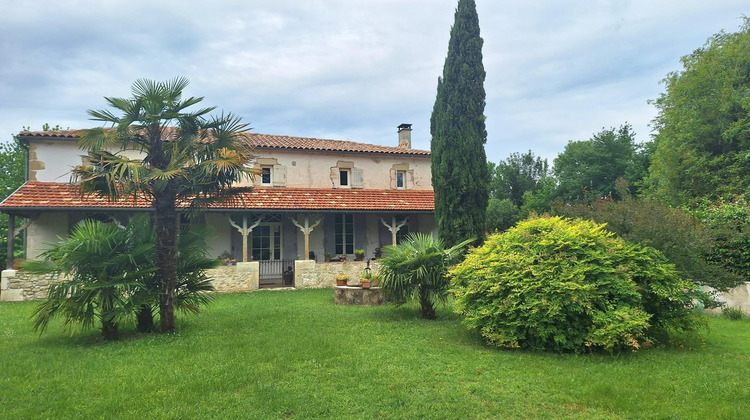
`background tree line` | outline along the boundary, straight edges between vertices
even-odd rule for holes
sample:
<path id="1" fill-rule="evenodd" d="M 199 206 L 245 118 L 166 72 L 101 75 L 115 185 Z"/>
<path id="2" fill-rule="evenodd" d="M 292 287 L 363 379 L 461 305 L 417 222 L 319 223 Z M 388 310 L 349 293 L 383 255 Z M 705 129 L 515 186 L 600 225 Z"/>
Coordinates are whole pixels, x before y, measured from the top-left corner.
<path id="1" fill-rule="evenodd" d="M 750 279 L 750 209 L 747 198 L 750 193 L 750 18 L 746 18 L 739 32 L 728 34 L 722 31 L 708 39 L 704 46 L 681 59 L 683 69 L 668 74 L 664 80 L 665 90 L 653 103 L 659 112 L 653 122 L 654 132 L 650 141 L 638 144 L 631 126 L 626 123 L 617 128 L 604 128 L 587 140 L 570 141 L 550 165 L 531 151 L 521 154 L 515 153 L 495 164 L 490 162 L 490 197 L 486 214 L 488 231 L 505 231 L 533 213 L 545 213 L 596 220 L 627 240 L 648 245 L 660 250 L 688 277 L 699 283 L 723 290 Z"/>

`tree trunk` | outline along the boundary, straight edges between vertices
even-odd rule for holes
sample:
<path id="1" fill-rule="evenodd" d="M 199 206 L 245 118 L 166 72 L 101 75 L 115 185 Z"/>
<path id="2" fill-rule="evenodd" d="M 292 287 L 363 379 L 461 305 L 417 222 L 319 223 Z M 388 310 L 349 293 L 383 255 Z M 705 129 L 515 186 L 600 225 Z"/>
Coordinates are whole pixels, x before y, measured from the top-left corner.
<path id="1" fill-rule="evenodd" d="M 137 331 L 142 333 L 146 333 L 154 331 L 154 321 L 151 306 L 147 305 L 141 305 L 138 311 L 136 316 L 137 320 Z"/>
<path id="2" fill-rule="evenodd" d="M 118 340 L 119 338 L 118 324 L 111 321 L 102 320 L 102 333 L 103 337 L 107 340 Z"/>
<path id="3" fill-rule="evenodd" d="M 436 318 L 436 313 L 433 304 L 430 300 L 426 291 L 424 290 L 420 290 L 420 300 L 422 319 L 435 320 Z"/>
<path id="4" fill-rule="evenodd" d="M 160 318 L 161 324 L 160 329 L 162 333 L 170 333 L 175 331 L 174 303 L 177 283 L 177 259 L 178 215 L 175 205 L 175 195 L 168 186 L 168 191 L 155 197 L 154 203 L 155 211 L 155 219 L 156 251 L 159 268 L 157 273 L 160 280 Z"/>

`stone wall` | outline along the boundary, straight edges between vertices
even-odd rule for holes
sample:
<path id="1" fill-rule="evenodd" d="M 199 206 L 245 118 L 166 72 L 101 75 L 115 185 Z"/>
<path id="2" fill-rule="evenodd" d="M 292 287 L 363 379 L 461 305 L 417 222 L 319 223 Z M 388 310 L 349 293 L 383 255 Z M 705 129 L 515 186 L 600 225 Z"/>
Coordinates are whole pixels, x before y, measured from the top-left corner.
<path id="1" fill-rule="evenodd" d="M 43 299 L 47 297 L 47 291 L 48 287 L 52 282 L 56 281 L 57 277 L 52 275 L 38 276 L 20 273 L 15 270 L 2 270 L 2 279 L 0 283 L 0 301 L 21 301 Z"/>
<path id="2" fill-rule="evenodd" d="M 311 260 L 297 260 L 295 264 L 295 287 L 299 289 L 310 288 L 323 288 L 335 286 L 335 275 L 346 274 L 350 276 L 349 284 L 360 284 L 360 277 L 366 266 L 366 261 L 347 261 L 343 262 L 317 263 Z M 231 266 L 221 266 L 213 269 L 207 270 L 207 274 L 216 290 L 221 293 L 244 292 L 258 290 L 259 286 L 259 262 L 241 262 Z M 56 279 L 52 276 L 36 276 L 20 273 L 15 270 L 3 270 L 2 275 L 2 283 L 0 289 L 0 301 L 20 301 L 41 299 L 46 298 L 48 285 Z M 371 265 L 373 273 L 377 273 L 378 267 L 377 262 L 373 261 Z"/>
<path id="3" fill-rule="evenodd" d="M 225 293 L 250 291 L 259 289 L 259 262 L 240 262 L 236 265 L 228 266 L 221 266 L 213 269 L 207 270 L 207 276 L 212 279 L 212 283 L 217 292 Z"/>
<path id="4" fill-rule="evenodd" d="M 729 308 L 740 308 L 745 314 L 750 316 L 750 282 L 745 282 L 744 284 L 732 289 L 725 293 L 720 293 L 718 297 L 719 301 L 724 303 Z M 721 312 L 720 308 L 709 311 L 712 312 Z"/>
<path id="5" fill-rule="evenodd" d="M 300 289 L 307 288 L 326 288 L 335 286 L 335 277 L 340 274 L 346 274 L 350 276 L 349 284 L 359 284 L 361 275 L 367 265 L 366 261 L 322 262 L 315 262 L 311 260 L 299 260 L 295 262 L 295 287 Z M 376 261 L 372 261 L 370 266 L 373 274 L 377 273 L 379 269 L 379 265 Z"/>

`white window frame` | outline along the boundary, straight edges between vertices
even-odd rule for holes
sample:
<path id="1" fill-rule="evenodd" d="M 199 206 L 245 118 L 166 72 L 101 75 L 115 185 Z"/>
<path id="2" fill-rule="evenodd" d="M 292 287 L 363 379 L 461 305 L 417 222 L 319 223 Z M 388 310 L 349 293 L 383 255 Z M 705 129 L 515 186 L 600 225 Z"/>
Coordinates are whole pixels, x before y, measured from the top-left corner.
<path id="1" fill-rule="evenodd" d="M 342 188 L 351 188 L 352 182 L 352 173 L 351 169 L 347 168 L 340 168 L 339 171 L 339 186 Z M 342 185 L 341 181 L 342 175 L 344 172 L 346 175 L 346 179 L 347 183 Z"/>
<path id="2" fill-rule="evenodd" d="M 404 170 L 396 170 L 396 189 L 406 189 L 406 171 Z M 399 185 L 399 174 L 401 177 L 401 185 Z"/>
<path id="3" fill-rule="evenodd" d="M 260 168 L 262 172 L 260 175 L 260 185 L 263 186 L 273 186 L 273 181 L 274 169 L 272 165 L 262 165 Z M 264 178 L 266 175 L 267 173 L 268 178 L 268 182 L 264 182 Z"/>

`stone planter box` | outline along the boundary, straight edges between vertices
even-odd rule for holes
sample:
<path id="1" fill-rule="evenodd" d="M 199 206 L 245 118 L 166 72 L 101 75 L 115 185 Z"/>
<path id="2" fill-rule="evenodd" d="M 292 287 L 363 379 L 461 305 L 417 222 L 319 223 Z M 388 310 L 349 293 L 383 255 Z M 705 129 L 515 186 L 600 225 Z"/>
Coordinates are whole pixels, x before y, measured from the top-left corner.
<path id="1" fill-rule="evenodd" d="M 335 304 L 348 305 L 377 306 L 386 303 L 383 295 L 378 287 L 373 287 L 366 289 L 356 286 L 335 286 Z"/>

